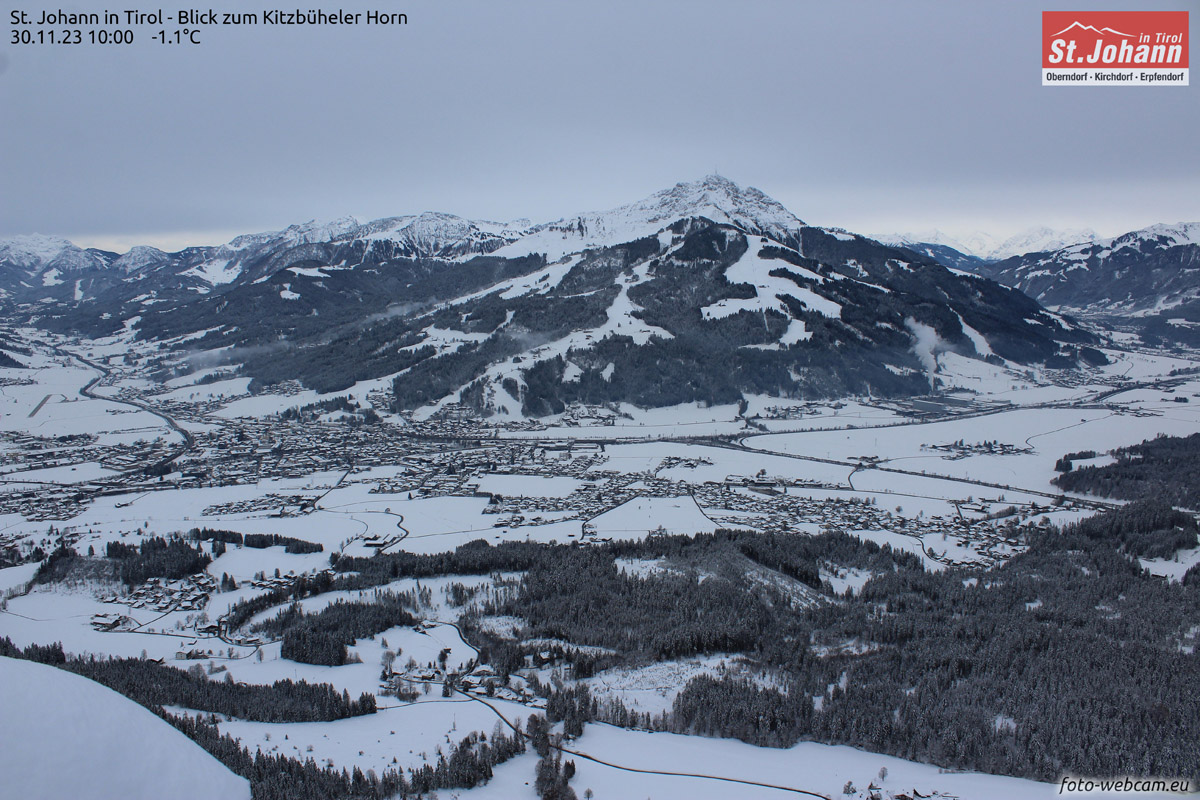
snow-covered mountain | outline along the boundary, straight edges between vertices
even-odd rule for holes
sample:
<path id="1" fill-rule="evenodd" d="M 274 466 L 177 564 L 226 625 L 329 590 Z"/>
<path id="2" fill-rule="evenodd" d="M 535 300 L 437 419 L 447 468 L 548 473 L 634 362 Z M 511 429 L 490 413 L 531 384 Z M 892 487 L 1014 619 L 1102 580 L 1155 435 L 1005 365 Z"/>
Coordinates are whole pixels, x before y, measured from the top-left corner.
<path id="1" fill-rule="evenodd" d="M 1158 224 L 1113 238 L 1071 245 L 1051 252 L 1039 252 L 1011 258 L 989 266 L 989 275 L 1003 283 L 1018 288 L 1046 305 L 1098 312 L 1128 314 L 1144 314 L 1180 305 L 1200 297 L 1200 223 L 1180 223 L 1173 225 Z"/>
<path id="2" fill-rule="evenodd" d="M 32 288 L 34 292 L 40 291 L 38 287 L 54 287 L 80 275 L 105 269 L 114 255 L 95 250 L 85 250 L 60 237 L 32 234 L 0 240 L 0 289 L 9 293 L 19 293 L 24 289 Z"/>
<path id="3" fill-rule="evenodd" d="M 154 268 L 167 263 L 171 260 L 170 255 L 156 248 L 148 246 L 135 246 L 126 253 L 113 261 L 111 265 L 114 269 L 118 269 L 127 275 L 133 273 Z"/>
<path id="4" fill-rule="evenodd" d="M 605 212 L 583 213 L 542 224 L 478 222 L 439 212 L 361 222 L 350 218 L 237 237 L 226 245 L 167 253 L 139 248 L 66 285 L 38 288 L 31 319 L 48 327 L 109 334 L 131 324 L 140 337 L 201 350 L 219 350 L 255 379 L 254 386 L 295 379 L 323 391 L 341 390 L 358 381 L 393 376 L 397 408 L 434 409 L 453 401 L 488 413 L 542 415 L 572 402 L 598 403 L 626 401 L 652 407 L 690 401 L 735 402 L 746 393 L 786 396 L 898 395 L 928 392 L 936 383 L 936 352 L 948 350 L 980 358 L 1074 366 L 1092 337 L 1013 290 L 971 275 L 952 272 L 928 256 L 835 229 L 810 226 L 761 191 L 711 175 Z"/>
<path id="5" fill-rule="evenodd" d="M 328 262 L 336 250 L 348 263 L 383 262 L 393 258 L 463 259 L 490 252 L 520 239 L 531 227 L 527 221 L 508 224 L 466 220 L 450 214 L 428 212 L 419 215 L 381 219 L 361 224 L 351 216 L 328 222 L 314 220 L 280 230 L 242 235 L 221 246 L 190 248 L 171 254 L 149 246 L 136 246 L 124 255 L 81 249 L 64 238 L 32 235 L 0 241 L 0 297 L 12 296 L 30 303 L 51 300 L 72 303 L 111 305 L 137 297 L 147 304 L 182 301 L 260 279 L 298 263 Z"/>
<path id="6" fill-rule="evenodd" d="M 386 242 L 389 256 L 454 259 L 492 252 L 519 239 L 528 232 L 528 222 L 508 224 L 468 220 L 448 213 L 426 212 L 419 215 L 381 219 L 358 227 L 337 238 L 342 241 L 362 240 L 370 243 L 369 248 L 376 248 Z"/>
<path id="7" fill-rule="evenodd" d="M 652 235 L 676 220 L 692 217 L 703 217 L 719 223 L 731 225 L 747 232 L 765 235 L 779 241 L 789 241 L 805 224 L 778 202 L 753 187 L 742 188 L 732 181 L 719 175 L 710 175 L 700 181 L 679 183 L 637 202 L 600 212 L 588 212 L 533 227 L 525 237 L 505 251 L 506 256 L 539 252 L 552 258 L 589 248 L 608 246 Z"/>
<path id="8" fill-rule="evenodd" d="M 0 241 L 0 262 L 10 267 L 33 273 L 52 261 L 62 252 L 77 248 L 69 241 L 60 237 L 31 234 Z"/>
<path id="9" fill-rule="evenodd" d="M 172 254 L 140 245 L 121 257 L 78 248 L 64 238 L 28 235 L 0 241 L 0 273 L 19 271 L 21 282 L 43 285 L 38 276 L 57 268 L 43 286 L 54 287 L 90 272 L 84 282 L 53 292 L 24 292 L 26 300 L 40 300 L 45 297 L 86 302 L 108 293 L 128 276 L 144 282 L 134 293 L 156 303 L 175 296 L 188 297 L 255 280 L 300 262 L 330 260 L 336 250 L 346 263 L 382 263 L 395 258 L 428 258 L 455 261 L 505 249 L 506 258 L 537 253 L 556 258 L 570 252 L 637 239 L 650 234 L 685 216 L 701 216 L 787 241 L 803 224 L 790 211 L 755 188 L 742 189 L 728 179 L 714 175 L 694 183 L 681 183 L 638 202 L 602 212 L 589 212 L 534 226 L 525 219 L 504 223 L 465 219 L 452 214 L 435 212 L 379 219 L 364 224 L 351 217 L 325 222 L 315 220 L 274 231 L 242 235 L 221 246 L 191 248 Z M 156 272 L 156 281 L 144 283 L 149 272 Z M 105 275 L 103 271 L 111 264 L 118 273 Z"/>
<path id="10" fill-rule="evenodd" d="M 1005 240 L 981 257 L 990 261 L 996 261 L 1029 253 L 1053 251 L 1075 244 L 1093 242 L 1100 239 L 1100 235 L 1090 228 L 1057 230 L 1045 227 L 1036 227 L 1014 235 Z"/>
<path id="11" fill-rule="evenodd" d="M 871 238 L 882 243 L 899 246 L 930 245 L 952 248 L 962 254 L 978 258 L 977 253 L 989 251 L 997 243 L 989 237 L 985 242 L 982 238 L 984 234 L 978 234 L 969 242 L 965 237 L 961 238 L 949 235 L 937 229 L 922 232 L 866 234 Z"/>
<path id="12" fill-rule="evenodd" d="M 957 256 L 947 253 L 945 257 L 958 261 L 960 255 L 986 262 L 993 262 L 1028 253 L 1054 251 L 1073 244 L 1093 242 L 1099 239 L 1099 234 L 1090 229 L 1067 229 L 1059 230 L 1046 227 L 1034 227 L 1003 239 L 984 232 L 979 232 L 958 236 L 952 236 L 935 229 L 926 232 L 894 234 L 878 234 L 870 237 L 882 242 L 916 249 L 920 252 L 944 252 L 948 249 L 957 252 Z M 960 267 L 961 263 L 949 263 L 946 265 Z"/>

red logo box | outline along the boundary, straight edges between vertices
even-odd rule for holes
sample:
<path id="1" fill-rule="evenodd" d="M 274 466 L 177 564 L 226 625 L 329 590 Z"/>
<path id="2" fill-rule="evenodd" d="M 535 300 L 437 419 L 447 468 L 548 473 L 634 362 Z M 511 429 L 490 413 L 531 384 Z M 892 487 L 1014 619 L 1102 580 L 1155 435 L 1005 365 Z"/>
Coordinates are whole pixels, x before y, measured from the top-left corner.
<path id="1" fill-rule="evenodd" d="M 1100 12 L 1044 11 L 1043 16 L 1043 40 L 1042 53 L 1044 69 L 1188 69 L 1188 11 L 1142 11 Z"/>

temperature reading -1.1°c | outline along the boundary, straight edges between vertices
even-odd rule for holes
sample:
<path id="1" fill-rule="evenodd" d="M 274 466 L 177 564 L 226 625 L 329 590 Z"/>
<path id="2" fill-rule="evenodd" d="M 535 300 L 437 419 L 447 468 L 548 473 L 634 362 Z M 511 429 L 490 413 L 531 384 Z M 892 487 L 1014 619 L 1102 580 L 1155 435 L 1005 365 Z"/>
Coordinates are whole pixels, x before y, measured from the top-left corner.
<path id="1" fill-rule="evenodd" d="M 162 30 L 155 34 L 152 38 L 164 44 L 200 44 L 199 29 L 192 29 L 184 28 L 169 32 Z"/>

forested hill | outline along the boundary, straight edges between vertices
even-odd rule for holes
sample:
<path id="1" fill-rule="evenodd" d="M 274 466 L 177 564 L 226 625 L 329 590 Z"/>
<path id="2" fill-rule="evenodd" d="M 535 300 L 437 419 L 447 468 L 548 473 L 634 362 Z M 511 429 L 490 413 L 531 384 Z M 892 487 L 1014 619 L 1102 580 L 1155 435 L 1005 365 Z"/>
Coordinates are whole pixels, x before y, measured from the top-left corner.
<path id="1" fill-rule="evenodd" d="M 1053 480 L 1054 484 L 1065 490 L 1128 500 L 1158 498 L 1173 505 L 1200 510 L 1200 433 L 1186 437 L 1160 436 L 1142 443 L 1113 451 L 1117 462 L 1104 466 L 1086 466 L 1069 470 Z"/>
<path id="2" fill-rule="evenodd" d="M 91 335 L 134 334 L 180 357 L 175 373 L 198 361 L 250 376 L 253 390 L 293 379 L 321 392 L 340 392 L 361 381 L 392 377 L 396 411 L 461 402 L 485 415 L 544 416 L 575 402 L 668 406 L 684 402 L 735 403 L 748 393 L 788 397 L 892 396 L 936 391 L 935 354 L 950 351 L 969 357 L 1069 369 L 1102 361 L 1093 335 L 1009 287 L 943 266 L 931 257 L 836 229 L 807 225 L 762 192 L 711 176 L 662 191 L 634 204 L 524 228 L 471 222 L 447 215 L 392 218 L 362 225 L 350 220 L 239 237 L 227 245 L 165 254 L 155 251 L 67 259 L 74 251 L 61 242 L 0 244 L 0 272 L 12 278 L 10 291 L 36 326 Z"/>

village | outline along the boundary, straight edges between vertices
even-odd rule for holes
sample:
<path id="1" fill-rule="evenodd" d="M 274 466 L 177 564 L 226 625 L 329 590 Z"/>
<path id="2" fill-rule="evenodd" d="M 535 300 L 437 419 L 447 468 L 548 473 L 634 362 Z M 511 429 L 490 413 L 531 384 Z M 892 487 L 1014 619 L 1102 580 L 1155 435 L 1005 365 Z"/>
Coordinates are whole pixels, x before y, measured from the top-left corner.
<path id="1" fill-rule="evenodd" d="M 101 598 L 103 602 L 126 605 L 133 609 L 149 609 L 159 611 L 195 611 L 202 610 L 217 587 L 217 581 L 206 572 L 200 572 L 175 581 L 161 578 L 151 578 L 134 589 L 126 595 L 109 594 Z"/>
<path id="2" fill-rule="evenodd" d="M 130 380 L 157 366 L 108 361 L 110 369 L 95 384 L 104 394 L 189 427 L 184 441 L 163 428 L 135 429 L 140 435 L 107 441 L 91 433 L 52 437 L 4 432 L 2 465 L 8 474 L 0 491 L 0 513 L 18 514 L 30 522 L 70 520 L 102 498 L 112 498 L 116 509 L 164 491 L 261 486 L 263 490 L 224 499 L 217 492 L 199 514 L 214 519 L 239 516 L 300 517 L 322 509 L 322 498 L 333 489 L 362 485 L 382 500 L 394 494 L 404 501 L 443 498 L 485 498 L 482 513 L 501 538 L 506 532 L 577 520 L 578 532 L 566 535 L 585 543 L 611 539 L 593 521 L 633 500 L 687 498 L 713 526 L 774 532 L 883 531 L 912 540 L 931 559 L 950 565 L 991 566 L 1012 556 L 1018 545 L 993 516 L 1003 497 L 996 491 L 993 501 L 951 501 L 943 513 L 900 513 L 875 504 L 875 495 L 853 491 L 852 470 L 872 469 L 885 463 L 876 455 L 846 458 L 850 480 L 756 473 L 688 479 L 687 470 L 712 466 L 712 458 L 666 455 L 654 465 L 633 470 L 614 468 L 609 448 L 632 440 L 605 440 L 603 430 L 621 421 L 622 412 L 610 407 L 572 406 L 553 423 L 566 428 L 588 426 L 597 431 L 592 437 L 549 437 L 547 424 L 538 420 L 487 421 L 467 407 L 451 403 L 421 421 L 411 413 L 389 414 L 390 393 L 381 389 L 368 392 L 366 406 L 331 401 L 303 404 L 303 388 L 293 380 L 261 391 L 280 411 L 249 416 L 230 416 L 223 411 L 249 394 L 180 393 L 161 383 Z M 913 423 L 949 413 L 986 413 L 997 404 L 948 397 L 874 402 L 878 409 Z M 952 461 L 972 456 L 1012 456 L 1033 453 L 1032 448 L 996 441 L 958 441 L 921 446 Z M 752 431 L 764 421 L 794 420 L 844 411 L 845 403 L 808 403 L 773 406 L 743 421 Z M 570 479 L 568 491 L 540 493 L 535 480 L 522 492 L 498 491 L 488 476 Z M 387 552 L 404 540 L 404 530 L 353 535 L 370 551 Z M 745 449 L 737 436 L 688 438 L 679 442 Z M 5 556 L 15 564 L 34 555 L 27 538 Z M 308 481 L 304 490 L 274 490 L 265 485 L 274 481 Z M 1009 516 L 1026 521 L 1038 511 L 1020 504 Z M 21 472 L 55 469 L 47 478 L 20 480 Z M 1077 501 L 1062 497 L 1060 510 L 1073 508 Z M 659 529 L 653 520 L 645 521 L 647 536 Z"/>
<path id="3" fill-rule="evenodd" d="M 973 513 L 960 506 L 956 515 L 906 516 L 878 507 L 850 494 L 841 499 L 827 494 L 847 490 L 846 484 L 762 474 L 726 476 L 723 481 L 693 481 L 658 476 L 664 470 L 694 467 L 706 462 L 669 456 L 651 470 L 630 472 L 609 469 L 605 443 L 570 439 L 527 441 L 479 436 L 475 421 L 457 427 L 446 419 L 436 424 L 442 435 L 433 437 L 390 423 L 354 427 L 337 421 L 300 422 L 272 417 L 225 420 L 195 435 L 195 445 L 158 474 L 135 469 L 73 485 L 23 483 L 0 495 L 0 513 L 20 513 L 30 520 L 63 520 L 79 515 L 94 498 L 193 488 L 250 485 L 273 479 L 299 478 L 325 472 L 340 474 L 339 486 L 365 481 L 374 495 L 400 495 L 405 498 L 483 497 L 489 500 L 483 514 L 495 516 L 493 527 L 510 529 L 568 520 L 582 520 L 582 541 L 597 541 L 589 521 L 634 499 L 690 497 L 716 525 L 773 532 L 793 532 L 811 524 L 827 530 L 887 530 L 904 536 L 949 538 L 976 553 L 970 560 L 946 558 L 948 564 L 989 566 L 1012 555 L 1012 543 L 988 520 L 986 504 Z M 203 510 L 203 516 L 219 517 L 238 514 L 301 515 L 315 511 L 325 490 L 306 492 L 265 492 L 246 499 L 212 503 Z M 487 475 L 573 479 L 578 485 L 565 496 L 510 495 L 480 491 Z M 136 450 L 129 446 L 99 447 L 89 436 L 55 442 L 55 463 L 84 459 L 130 466 Z M 930 445 L 952 459 L 972 454 L 1006 455 L 1030 452 L 1027 448 L 992 442 L 969 444 Z M 14 461 L 27 452 L 39 464 L 46 442 L 32 438 L 13 443 L 25 448 L 8 451 Z M 166 447 L 161 443 L 137 452 L 136 458 L 158 458 Z M 380 551 L 399 540 L 395 537 L 367 542 Z M 374 467 L 389 467 L 384 478 L 370 474 Z M 867 469 L 879 461 L 871 458 L 854 462 Z"/>

